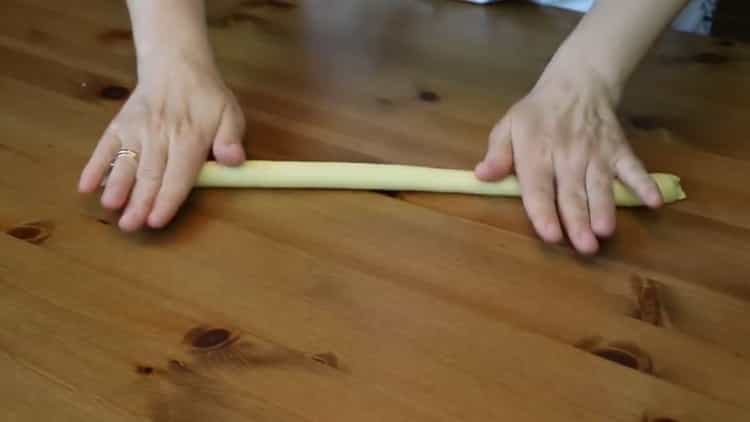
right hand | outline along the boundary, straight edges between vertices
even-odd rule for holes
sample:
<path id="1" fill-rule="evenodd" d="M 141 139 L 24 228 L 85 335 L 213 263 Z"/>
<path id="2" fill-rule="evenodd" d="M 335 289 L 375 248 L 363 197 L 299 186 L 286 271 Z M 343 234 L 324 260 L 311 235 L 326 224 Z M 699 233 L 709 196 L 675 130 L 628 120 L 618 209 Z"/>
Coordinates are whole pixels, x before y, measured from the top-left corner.
<path id="1" fill-rule="evenodd" d="M 634 191 L 647 206 L 654 208 L 661 206 L 662 199 L 658 188 L 630 147 L 617 120 L 615 109 L 621 88 L 611 89 L 581 66 L 568 73 L 552 68 L 528 95 L 514 105 L 492 131 L 486 157 L 476 168 L 477 177 L 486 181 L 498 180 L 515 170 L 521 186 L 523 203 L 530 219 L 540 237 L 550 243 L 560 242 L 565 231 L 573 247 L 580 253 L 589 255 L 598 252 L 600 245 L 599 239 L 610 237 L 615 229 L 615 205 L 612 188 L 613 179 L 617 178 Z"/>
<path id="2" fill-rule="evenodd" d="M 103 134 L 82 173 L 78 189 L 84 193 L 92 193 L 106 180 L 101 202 L 105 208 L 123 211 L 118 225 L 125 231 L 135 231 L 144 227 L 161 228 L 169 223 L 190 192 L 211 148 L 217 162 L 226 165 L 239 165 L 246 159 L 242 143 L 245 130 L 245 119 L 237 100 L 221 79 L 215 66 L 174 59 L 145 68 L 140 74 L 138 84 L 131 96 Z M 120 149 L 128 149 L 137 153 L 137 159 L 122 157 L 116 160 L 108 175 L 110 164 Z"/>

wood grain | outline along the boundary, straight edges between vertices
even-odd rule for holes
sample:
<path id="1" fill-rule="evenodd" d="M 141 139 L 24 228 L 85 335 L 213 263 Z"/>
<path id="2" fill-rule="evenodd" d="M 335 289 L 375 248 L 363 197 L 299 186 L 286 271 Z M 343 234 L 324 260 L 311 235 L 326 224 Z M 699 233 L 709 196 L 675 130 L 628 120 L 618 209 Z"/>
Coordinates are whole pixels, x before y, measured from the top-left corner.
<path id="1" fill-rule="evenodd" d="M 746 421 L 750 416 L 750 285 L 750 234 L 748 173 L 749 48 L 668 32 L 636 74 L 620 113 L 632 142 L 649 167 L 682 175 L 690 199 L 660 211 L 620 210 L 617 233 L 598 258 L 580 260 L 565 246 L 544 246 L 533 236 L 518 200 L 414 193 L 257 191 L 195 191 L 176 221 L 165 230 L 123 235 L 114 226 L 117 217 L 75 193 L 76 179 L 96 140 L 136 84 L 126 10 L 120 1 L 75 1 L 9 0 L 0 21 L 0 281 L 0 406 L 11 421 L 54 420 L 172 421 L 239 420 L 294 421 L 343 420 L 445 421 L 460 420 L 574 421 Z M 488 129 L 532 82 L 578 15 L 512 2 L 485 9 L 447 1 L 309 2 L 248 2 L 212 21 L 211 34 L 223 71 L 238 94 L 249 123 L 247 146 L 255 158 L 350 161 L 469 167 L 482 155 Z"/>

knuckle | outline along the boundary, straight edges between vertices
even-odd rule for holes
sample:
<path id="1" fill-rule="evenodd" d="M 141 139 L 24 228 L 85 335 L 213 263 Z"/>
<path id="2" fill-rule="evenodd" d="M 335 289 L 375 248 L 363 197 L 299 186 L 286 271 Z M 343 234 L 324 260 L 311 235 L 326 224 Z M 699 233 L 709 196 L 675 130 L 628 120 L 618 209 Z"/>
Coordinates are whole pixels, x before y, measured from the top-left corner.
<path id="1" fill-rule="evenodd" d="M 163 133 L 169 125 L 169 120 L 167 111 L 165 105 L 161 104 L 154 107 L 149 110 L 147 117 L 151 132 Z"/>
<path id="2" fill-rule="evenodd" d="M 524 196 L 524 202 L 529 214 L 538 218 L 548 218 L 554 208 L 554 194 L 548 189 L 544 187 L 537 187 L 526 192 Z"/>
<path id="3" fill-rule="evenodd" d="M 599 127 L 598 122 L 591 120 L 585 120 L 584 122 L 573 130 L 573 137 L 580 140 L 591 140 L 595 139 L 597 134 L 599 131 Z"/>
<path id="4" fill-rule="evenodd" d="M 507 118 L 504 118 L 495 123 L 490 133 L 490 138 L 494 139 L 500 137 L 505 133 L 507 124 L 505 120 Z"/>
<path id="5" fill-rule="evenodd" d="M 619 160 L 618 159 L 617 166 L 619 172 L 634 175 L 640 174 L 644 173 L 643 167 L 640 161 L 634 157 L 630 156 Z"/>
<path id="6" fill-rule="evenodd" d="M 617 162 L 629 160 L 633 160 L 638 161 L 636 156 L 631 149 L 629 145 L 625 141 L 622 144 L 616 145 L 610 155 L 613 162 Z"/>
<path id="7" fill-rule="evenodd" d="M 495 128 L 496 129 L 493 129 L 489 136 L 489 140 L 490 144 L 496 144 L 494 145 L 501 143 L 505 138 L 504 134 L 499 129 Z"/>
<path id="8" fill-rule="evenodd" d="M 539 229 L 546 232 L 558 224 L 557 220 L 547 212 L 539 213 L 540 212 L 535 213 L 529 212 L 529 217 L 534 225 Z"/>
<path id="9" fill-rule="evenodd" d="M 588 170 L 586 181 L 587 179 L 587 184 L 598 188 L 604 187 L 608 187 L 611 182 L 612 178 L 612 174 L 611 170 L 600 162 L 596 162 L 591 164 Z"/>
<path id="10" fill-rule="evenodd" d="M 238 132 L 242 133 L 245 131 L 247 122 L 246 121 L 245 115 L 242 109 L 238 104 L 234 103 L 233 105 L 228 108 L 229 117 L 231 122 L 236 126 L 235 128 Z"/>
<path id="11" fill-rule="evenodd" d="M 569 151 L 555 154 L 555 165 L 557 174 L 562 183 L 566 183 L 577 180 L 584 180 L 584 176 L 590 160 L 589 154 L 584 151 L 573 152 Z"/>
<path id="12" fill-rule="evenodd" d="M 120 119 L 114 119 L 109 125 L 106 129 L 104 133 L 105 136 L 112 137 L 118 136 L 121 132 L 122 127 L 122 123 L 118 120 Z"/>
<path id="13" fill-rule="evenodd" d="M 158 169 L 147 165 L 143 165 L 139 167 L 137 174 L 137 179 L 141 181 L 152 183 L 159 183 L 162 178 L 162 173 Z"/>
<path id="14" fill-rule="evenodd" d="M 182 188 L 173 186 L 173 187 L 165 189 L 159 194 L 160 198 L 165 207 L 171 209 L 177 207 L 184 197 Z"/>
<path id="15" fill-rule="evenodd" d="M 167 106 L 165 102 L 160 102 L 153 108 L 152 109 L 153 115 L 153 119 L 161 121 L 166 121 L 168 117 Z"/>
<path id="16" fill-rule="evenodd" d="M 196 134 L 196 129 L 194 124 L 192 120 L 188 118 L 180 118 L 176 119 L 172 125 L 172 139 L 177 142 L 190 144 L 195 142 L 198 137 Z"/>
<path id="17" fill-rule="evenodd" d="M 555 155 L 551 146 L 544 138 L 540 137 L 535 138 L 527 138 L 518 139 L 522 142 L 514 142 L 513 149 L 519 158 L 519 165 L 522 171 L 531 173 L 535 172 L 541 174 L 552 174 L 554 160 L 553 159 Z"/>
<path id="18" fill-rule="evenodd" d="M 605 138 L 611 141 L 612 143 L 620 145 L 627 145 L 625 134 L 617 122 L 613 122 L 606 125 L 604 130 Z"/>
<path id="19" fill-rule="evenodd" d="M 150 136 L 157 137 L 163 137 L 167 133 L 167 129 L 168 125 L 163 119 L 159 118 L 152 118 L 151 121 L 150 127 L 148 130 Z"/>
<path id="20" fill-rule="evenodd" d="M 565 167 L 568 173 L 572 175 L 581 175 L 586 169 L 590 160 L 590 157 L 588 151 L 579 151 L 581 152 L 569 154 L 565 159 Z"/>
<path id="21" fill-rule="evenodd" d="M 113 122 L 105 131 L 101 137 L 102 141 L 111 143 L 116 144 L 120 144 L 126 142 L 130 137 L 128 126 L 123 124 L 120 122 Z"/>
<path id="22" fill-rule="evenodd" d="M 582 184 L 571 184 L 566 186 L 561 186 L 560 192 L 560 196 L 563 200 L 564 205 L 569 208 L 580 208 L 585 204 L 587 200 L 587 196 L 584 188 Z"/>
<path id="23" fill-rule="evenodd" d="M 606 176 L 591 177 L 589 184 L 591 193 L 600 194 L 608 192 L 611 189 L 612 179 L 613 178 Z"/>
<path id="24" fill-rule="evenodd" d="M 181 151 L 181 156 L 185 159 L 191 161 L 196 157 L 197 151 L 202 151 L 204 148 L 204 144 L 201 140 L 201 137 L 194 133 L 191 133 L 173 140 L 179 144 Z"/>
<path id="25" fill-rule="evenodd" d="M 551 210 L 548 208 L 532 201 L 530 201 L 526 207 L 529 218 L 537 224 L 542 226 L 546 226 L 552 223 L 553 219 L 551 215 Z"/>
<path id="26" fill-rule="evenodd" d="M 617 142 L 612 140 L 613 138 L 605 135 L 602 139 L 602 142 L 597 142 L 594 146 L 593 152 L 596 159 L 604 163 L 609 164 L 617 154 L 616 153 L 617 149 L 619 146 Z"/>
<path id="27" fill-rule="evenodd" d="M 519 178 L 519 180 L 523 194 L 531 200 L 538 201 L 540 196 L 549 196 L 553 194 L 552 187 L 552 181 L 545 177 L 540 177 L 538 173 L 535 177 L 528 177 L 530 174 L 525 174 Z"/>
<path id="28" fill-rule="evenodd" d="M 561 207 L 561 212 L 565 226 L 567 227 L 569 232 L 576 234 L 586 230 L 589 220 L 586 209 L 580 204 L 568 204 L 565 206 Z"/>
<path id="29" fill-rule="evenodd" d="M 545 122 L 538 126 L 530 126 L 527 133 L 535 135 L 536 138 L 539 139 L 539 143 L 545 145 L 553 145 L 558 137 L 558 133 L 562 133 L 560 128 L 553 124 Z"/>

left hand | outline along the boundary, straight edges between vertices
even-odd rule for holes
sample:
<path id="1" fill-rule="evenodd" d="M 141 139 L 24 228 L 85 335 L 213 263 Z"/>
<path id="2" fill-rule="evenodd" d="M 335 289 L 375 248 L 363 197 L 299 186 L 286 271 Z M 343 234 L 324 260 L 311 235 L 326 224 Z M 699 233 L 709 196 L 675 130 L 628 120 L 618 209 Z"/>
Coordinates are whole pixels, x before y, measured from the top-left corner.
<path id="1" fill-rule="evenodd" d="M 543 77 L 532 91 L 512 107 L 492 131 L 486 156 L 476 167 L 475 173 L 478 178 L 487 181 L 500 179 L 515 170 L 520 182 L 524 207 L 538 234 L 547 242 L 560 242 L 564 229 L 573 246 L 581 253 L 592 254 L 598 250 L 599 244 L 597 237 L 609 237 L 615 230 L 615 207 L 612 190 L 614 176 L 634 190 L 646 205 L 657 208 L 663 201 L 657 187 L 629 146 L 614 111 L 619 94 L 598 80 L 593 73 L 587 74 L 577 69 L 577 74 L 572 77 L 562 73 L 552 73 Z"/>
<path id="2" fill-rule="evenodd" d="M 172 220 L 193 188 L 195 180 L 208 156 L 208 151 L 212 150 L 218 162 L 225 165 L 238 165 L 245 161 L 245 152 L 242 146 L 245 124 L 244 116 L 236 98 L 222 80 L 214 64 L 180 56 L 176 58 L 165 54 L 159 60 L 139 63 L 139 79 L 137 87 L 104 133 L 81 175 L 79 186 L 80 192 L 93 193 L 106 180 L 101 199 L 102 206 L 112 210 L 122 210 L 119 226 L 124 231 L 136 231 L 145 227 L 162 228 Z M 133 151 L 138 158 L 118 158 L 116 154 L 122 148 Z M 114 158 L 114 166 L 107 172 Z"/>

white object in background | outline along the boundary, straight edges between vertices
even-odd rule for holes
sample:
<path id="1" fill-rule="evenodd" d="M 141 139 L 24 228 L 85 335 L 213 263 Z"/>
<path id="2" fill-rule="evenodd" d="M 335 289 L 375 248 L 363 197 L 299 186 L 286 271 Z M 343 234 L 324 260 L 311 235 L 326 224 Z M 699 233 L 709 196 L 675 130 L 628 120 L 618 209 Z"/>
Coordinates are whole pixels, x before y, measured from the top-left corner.
<path id="1" fill-rule="evenodd" d="M 717 4 L 717 0 L 692 0 L 682 11 L 678 16 L 673 24 L 673 28 L 679 31 L 691 32 L 703 35 L 711 35 L 712 21 Z"/>
<path id="2" fill-rule="evenodd" d="M 593 6 L 594 0 L 530 0 L 533 2 L 541 5 L 561 8 L 581 12 L 586 12 Z"/>
<path id="3" fill-rule="evenodd" d="M 672 23 L 672 28 L 679 31 L 697 33 L 697 34 L 706 35 L 710 34 L 712 17 L 716 6 L 716 0 L 691 0 Z M 556 7 L 583 13 L 587 11 L 592 7 L 595 0 L 529 0 L 535 3 L 546 6 Z M 504 0 L 460 0 L 462 1 L 477 4 L 488 4 L 500 2 Z"/>

